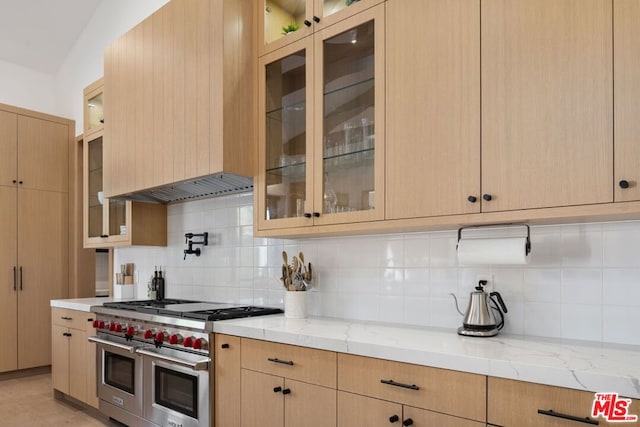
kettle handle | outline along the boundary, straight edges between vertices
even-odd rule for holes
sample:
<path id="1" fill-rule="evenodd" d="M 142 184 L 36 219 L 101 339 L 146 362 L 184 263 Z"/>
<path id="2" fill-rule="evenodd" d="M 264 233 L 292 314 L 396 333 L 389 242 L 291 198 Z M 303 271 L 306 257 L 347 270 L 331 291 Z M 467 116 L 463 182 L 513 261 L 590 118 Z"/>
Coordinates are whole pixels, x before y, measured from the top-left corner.
<path id="1" fill-rule="evenodd" d="M 502 298 L 499 292 L 495 291 L 497 292 L 492 292 L 489 294 L 491 299 L 495 301 L 497 300 L 497 302 L 504 313 L 507 313 L 508 311 L 503 299 Z M 496 298 L 496 300 L 493 299 L 494 295 Z"/>

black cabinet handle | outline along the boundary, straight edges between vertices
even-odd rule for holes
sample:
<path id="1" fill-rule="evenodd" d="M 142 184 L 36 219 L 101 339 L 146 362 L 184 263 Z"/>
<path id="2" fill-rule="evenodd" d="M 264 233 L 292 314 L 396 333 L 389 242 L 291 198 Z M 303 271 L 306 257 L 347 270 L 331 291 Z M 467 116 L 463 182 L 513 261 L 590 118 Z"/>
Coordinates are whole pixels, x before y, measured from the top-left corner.
<path id="1" fill-rule="evenodd" d="M 21 265 L 19 268 L 20 277 L 19 282 L 19 286 L 21 292 L 23 289 L 23 270 Z"/>
<path id="2" fill-rule="evenodd" d="M 313 215 L 313 217 L 317 218 L 320 217 L 320 213 L 318 212 L 314 212 Z"/>
<path id="3" fill-rule="evenodd" d="M 107 238 L 110 236 L 106 235 L 101 235 L 100 238 Z"/>
<path id="4" fill-rule="evenodd" d="M 394 423 L 398 421 L 399 421 L 399 417 L 398 415 L 394 415 L 390 417 L 389 420 L 390 423 Z"/>
<path id="5" fill-rule="evenodd" d="M 538 409 L 537 413 L 540 414 L 564 419 L 578 422 L 593 425 L 598 425 L 599 423 L 597 420 L 593 420 L 588 417 L 583 418 L 575 416 L 559 413 L 552 410 L 546 410 Z"/>
<path id="6" fill-rule="evenodd" d="M 21 180 L 17 182 L 20 184 L 23 184 L 23 181 Z"/>
<path id="7" fill-rule="evenodd" d="M 403 426 L 409 426 L 413 425 L 413 420 L 410 418 L 407 419 L 403 421 Z"/>
<path id="8" fill-rule="evenodd" d="M 289 388 L 285 388 L 287 389 L 282 390 L 282 394 L 284 395 L 287 395 L 291 393 L 291 390 Z"/>
<path id="9" fill-rule="evenodd" d="M 273 390 L 274 393 L 278 393 L 282 391 L 282 387 L 278 386 L 276 387 L 274 387 Z"/>
<path id="10" fill-rule="evenodd" d="M 89 318 L 88 317 L 87 322 L 93 322 L 94 319 L 93 318 Z"/>
<path id="11" fill-rule="evenodd" d="M 294 364 L 294 362 L 293 361 L 289 361 L 281 360 L 277 358 L 268 358 L 267 360 L 274 363 L 284 364 L 286 365 L 293 366 Z"/>
<path id="12" fill-rule="evenodd" d="M 483 200 L 487 201 L 491 201 L 492 200 L 492 196 L 489 194 L 485 194 L 482 196 Z"/>
<path id="13" fill-rule="evenodd" d="M 63 320 L 73 320 L 71 317 L 63 316 L 60 318 Z"/>
<path id="14" fill-rule="evenodd" d="M 413 390 L 419 390 L 419 388 L 416 384 L 410 385 L 396 382 L 392 380 L 381 380 L 380 382 L 384 384 L 390 385 L 398 387 L 405 388 Z"/>
<path id="15" fill-rule="evenodd" d="M 17 183 L 17 180 L 12 180 L 12 183 L 15 184 Z"/>
<path id="16" fill-rule="evenodd" d="M 221 348 L 224 349 L 228 349 L 230 347 L 228 343 L 223 343 L 222 345 L 221 343 Z"/>
<path id="17" fill-rule="evenodd" d="M 477 199 L 475 196 L 471 195 L 467 197 L 467 199 L 470 203 L 474 203 L 478 200 Z"/>
<path id="18" fill-rule="evenodd" d="M 311 22 L 305 19 L 304 21 L 304 25 L 307 25 L 305 26 L 310 27 L 312 25 Z"/>
<path id="19" fill-rule="evenodd" d="M 303 217 L 304 216 L 306 218 L 311 218 L 312 216 L 312 214 L 308 213 L 304 213 Z"/>
<path id="20" fill-rule="evenodd" d="M 67 337 L 71 337 L 73 335 L 70 333 L 63 333 L 63 336 Z"/>
<path id="21" fill-rule="evenodd" d="M 625 189 L 629 188 L 629 182 L 626 180 L 620 180 L 619 183 L 619 187 L 623 189 Z"/>
<path id="22" fill-rule="evenodd" d="M 320 22 L 320 18 L 314 15 L 313 18 L 313 22 L 314 20 L 317 24 L 318 23 Z"/>
<path id="23" fill-rule="evenodd" d="M 17 291 L 17 268 L 15 265 L 13 268 L 13 290 L 16 291 Z"/>

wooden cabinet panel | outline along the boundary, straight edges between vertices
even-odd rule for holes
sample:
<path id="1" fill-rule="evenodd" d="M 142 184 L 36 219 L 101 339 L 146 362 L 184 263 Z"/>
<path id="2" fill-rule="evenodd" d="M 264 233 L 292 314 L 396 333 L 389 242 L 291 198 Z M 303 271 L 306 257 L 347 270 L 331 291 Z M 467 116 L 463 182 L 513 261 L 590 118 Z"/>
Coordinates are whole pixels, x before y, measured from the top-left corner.
<path id="1" fill-rule="evenodd" d="M 338 391 L 338 399 L 337 410 L 338 418 L 337 423 L 338 427 L 362 426 L 373 427 L 387 427 L 395 417 L 398 417 L 397 425 L 400 425 L 403 416 L 401 404 L 386 401 L 358 395 L 342 391 Z"/>
<path id="2" fill-rule="evenodd" d="M 338 358 L 338 389 L 413 406 L 415 407 L 482 421 L 486 420 L 486 376 L 377 359 L 339 353 Z M 415 386 L 415 390 L 399 385 Z"/>
<path id="3" fill-rule="evenodd" d="M 595 393 L 519 381 L 488 377 L 488 388 L 487 421 L 492 424 L 508 427 L 565 427 L 577 423 L 564 419 L 538 414 L 538 410 L 552 410 L 557 413 L 583 418 L 590 416 Z M 633 400 L 630 407 L 637 412 L 640 407 L 640 401 Z M 621 425 L 618 423 L 610 423 L 602 418 L 598 418 L 599 425 Z M 623 425 L 639 426 L 640 422 L 630 422 Z"/>
<path id="4" fill-rule="evenodd" d="M 64 192 L 68 192 L 69 158 L 70 143 L 69 126 L 37 118 L 18 115 L 18 179 L 22 181 L 21 188 Z"/>
<path id="5" fill-rule="evenodd" d="M 18 179 L 17 168 L 17 114 L 4 111 L 0 111 L 0 186 L 11 186 L 16 185 L 14 181 Z"/>
<path id="6" fill-rule="evenodd" d="M 286 390 L 290 390 L 290 393 L 283 396 L 285 400 L 285 427 L 294 427 L 298 426 L 313 427 L 336 427 L 336 414 L 337 392 L 335 388 L 333 389 L 301 382 L 288 379 L 285 379 L 284 386 Z"/>
<path id="7" fill-rule="evenodd" d="M 284 384 L 284 380 L 280 377 L 266 374 L 245 369 L 242 369 L 241 376 L 242 399 L 241 404 L 241 427 L 253 427 L 257 426 L 270 427 L 284 427 L 284 400 L 281 391 L 275 391 L 279 387 L 282 391 Z"/>
<path id="8" fill-rule="evenodd" d="M 336 353 L 327 351 L 250 339 L 242 339 L 242 367 L 279 376 L 332 388 L 336 388 Z"/>
<path id="9" fill-rule="evenodd" d="M 69 395 L 85 403 L 88 389 L 87 373 L 90 367 L 95 369 L 95 364 L 90 363 L 87 350 L 89 344 L 87 338 L 87 333 L 82 329 L 70 329 L 68 340 L 69 355 L 68 359 L 69 367 Z"/>
<path id="10" fill-rule="evenodd" d="M 18 196 L 18 234 L 20 238 L 18 248 L 18 257 L 20 264 L 20 269 L 17 322 L 23 339 L 18 339 L 18 369 L 49 365 L 51 361 L 50 347 L 51 343 L 51 334 L 50 299 L 66 298 L 67 292 L 68 268 L 68 194 L 49 191 L 40 191 L 20 188 Z M 38 343 L 43 351 L 34 351 L 34 343 Z"/>
<path id="11" fill-rule="evenodd" d="M 70 354 L 68 334 L 68 328 L 64 326 L 59 326 L 54 324 L 51 329 L 51 340 L 52 346 L 51 365 L 52 363 L 51 377 L 52 387 L 64 393 L 69 394 L 69 376 L 70 372 L 69 367 L 69 356 Z"/>
<path id="12" fill-rule="evenodd" d="M 486 0 L 481 4 L 482 108 L 482 192 L 493 196 L 491 201 L 482 203 L 483 212 L 612 202 L 613 198 L 611 178 L 613 160 L 612 19 L 611 0 L 544 0 L 532 1 Z"/>
<path id="13" fill-rule="evenodd" d="M 625 201 L 640 200 L 640 172 L 638 166 L 640 162 L 640 152 L 638 136 L 640 132 L 640 80 L 636 71 L 640 68 L 640 3 L 634 0 L 613 0 L 614 11 L 614 109 L 615 114 L 614 145 L 615 160 L 614 167 L 614 198 L 616 202 Z M 630 184 L 626 189 L 620 181 L 626 181 Z"/>
<path id="14" fill-rule="evenodd" d="M 457 417 L 407 406 L 404 406 L 403 411 L 403 420 L 413 420 L 412 425 L 430 427 L 428 426 L 447 427 L 485 427 L 486 423 Z M 460 400 L 459 404 L 464 406 L 464 402 Z"/>
<path id="15" fill-rule="evenodd" d="M 14 345 L 17 341 L 18 326 L 16 321 L 17 315 L 17 299 L 16 278 L 18 265 L 17 260 L 17 212 L 16 208 L 17 190 L 15 186 L 5 187 L 0 185 L 0 237 L 0 285 L 0 334 L 7 344 L 0 346 L 0 372 L 15 370 L 17 366 L 17 353 Z"/>
<path id="16" fill-rule="evenodd" d="M 386 2 L 387 24 L 387 141 L 388 147 L 386 155 L 387 219 L 396 219 L 480 212 L 480 0 L 457 0 L 430 2 L 419 0 L 390 0 Z M 471 203 L 466 199 L 473 195 L 479 202 Z M 421 40 L 418 44 L 409 46 L 414 40 Z"/>
<path id="17" fill-rule="evenodd" d="M 75 329 L 84 330 L 86 326 L 87 320 L 87 314 L 76 310 L 72 310 L 59 308 L 51 308 L 52 316 L 52 324 L 55 325 Z"/>
<path id="18" fill-rule="evenodd" d="M 241 341 L 239 337 L 217 334 L 215 335 L 214 360 L 214 374 L 212 378 L 214 390 L 213 397 L 212 408 L 214 408 L 215 422 L 215 426 L 237 426 L 241 417 L 241 391 L 240 387 L 241 379 L 240 355 Z"/>

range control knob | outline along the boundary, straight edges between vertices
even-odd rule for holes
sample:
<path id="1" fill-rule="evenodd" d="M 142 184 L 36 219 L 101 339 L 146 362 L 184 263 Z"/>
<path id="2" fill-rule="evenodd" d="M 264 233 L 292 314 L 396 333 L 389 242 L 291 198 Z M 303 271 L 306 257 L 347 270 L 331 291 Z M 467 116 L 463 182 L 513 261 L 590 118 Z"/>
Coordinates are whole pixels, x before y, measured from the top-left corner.
<path id="1" fill-rule="evenodd" d="M 125 334 L 129 336 L 133 336 L 137 334 L 137 327 L 130 325 L 126 328 L 126 330 Z"/>
<path id="2" fill-rule="evenodd" d="M 122 324 L 116 324 L 115 327 L 115 332 L 120 333 L 123 331 L 123 327 Z"/>
<path id="3" fill-rule="evenodd" d="M 102 323 L 101 324 L 101 329 L 110 330 L 111 324 L 111 322 L 107 321 Z"/>
<path id="4" fill-rule="evenodd" d="M 94 319 L 92 326 L 94 327 L 92 328 L 98 329 L 99 327 L 100 321 L 96 319 L 95 321 Z"/>
<path id="5" fill-rule="evenodd" d="M 179 334 L 171 334 L 169 338 L 169 344 L 173 345 L 182 344 L 183 342 L 183 337 Z"/>
<path id="6" fill-rule="evenodd" d="M 149 329 L 144 332 L 144 338 L 147 339 L 151 339 L 153 336 L 154 338 L 155 330 L 156 329 Z"/>
<path id="7" fill-rule="evenodd" d="M 186 337 L 185 339 L 184 337 L 183 345 L 184 347 L 189 348 L 193 347 L 193 345 L 194 337 Z"/>
<path id="8" fill-rule="evenodd" d="M 165 333 L 161 332 L 157 332 L 155 336 L 155 341 L 156 343 L 160 343 L 164 342 L 165 338 Z"/>
<path id="9" fill-rule="evenodd" d="M 205 350 L 208 348 L 208 344 L 206 339 L 202 338 L 198 338 L 194 340 L 193 344 L 193 348 L 198 350 L 203 349 L 201 350 Z"/>
<path id="10" fill-rule="evenodd" d="M 105 329 L 105 322 L 103 320 L 99 320 L 101 321 L 98 321 L 98 328 L 101 329 Z"/>
<path id="11" fill-rule="evenodd" d="M 116 328 L 116 324 L 115 322 L 111 322 L 109 325 L 109 331 L 111 332 L 115 332 Z"/>

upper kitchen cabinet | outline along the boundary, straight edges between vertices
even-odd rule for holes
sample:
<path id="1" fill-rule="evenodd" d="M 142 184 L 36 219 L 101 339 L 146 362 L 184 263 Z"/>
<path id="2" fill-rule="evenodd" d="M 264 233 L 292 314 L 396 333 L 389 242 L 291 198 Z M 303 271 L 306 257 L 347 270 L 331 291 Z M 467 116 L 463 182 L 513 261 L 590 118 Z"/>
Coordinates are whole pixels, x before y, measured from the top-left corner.
<path id="1" fill-rule="evenodd" d="M 86 133 L 83 142 L 83 213 L 83 232 L 85 248 L 101 248 L 118 246 L 141 245 L 166 246 L 167 242 L 166 217 L 166 205 L 127 201 L 104 197 L 104 152 L 108 144 L 105 140 L 103 128 L 87 122 L 96 108 L 96 99 L 103 99 L 104 87 L 102 78 L 89 86 L 84 90 L 85 127 Z"/>
<path id="2" fill-rule="evenodd" d="M 259 49 L 260 55 L 270 52 L 299 40 L 315 32 L 384 1 L 385 0 L 255 0 L 262 14 L 258 13 Z"/>
<path id="3" fill-rule="evenodd" d="M 260 58 L 259 73 L 259 136 L 258 175 L 256 181 L 257 233 L 278 229 L 277 233 L 294 234 L 301 231 L 300 227 L 382 220 L 384 216 L 384 15 L 384 5 L 379 5 L 328 27 L 314 34 Z"/>
<path id="4" fill-rule="evenodd" d="M 104 114 L 103 101 L 104 83 L 103 79 L 100 79 L 84 89 L 83 104 L 83 123 L 84 135 L 87 136 L 94 132 L 103 130 L 104 126 Z"/>
<path id="5" fill-rule="evenodd" d="M 458 0 L 427 2 L 420 0 L 388 0 L 387 5 L 387 159 L 386 167 L 387 203 L 387 219 L 425 217 L 480 212 L 480 168 L 480 0 Z"/>
<path id="6" fill-rule="evenodd" d="M 481 4 L 482 106 L 482 212 L 605 203 L 613 201 L 613 101 L 612 2 L 605 0 L 541 0 L 537 1 L 483 0 Z"/>
<path id="7" fill-rule="evenodd" d="M 104 139 L 104 197 L 123 196 L 139 191 L 216 174 L 221 181 L 227 174 L 253 177 L 255 150 L 255 63 L 254 0 L 172 0 L 108 47 L 105 52 Z"/>
<path id="8" fill-rule="evenodd" d="M 616 202 L 640 200 L 640 171 L 638 167 L 640 163 L 640 146 L 637 139 L 640 134 L 640 81 L 637 74 L 640 67 L 640 3 L 635 0 L 614 0 L 613 6 L 614 10 L 614 109 L 615 113 L 614 146 L 615 159 L 614 168 L 614 198 Z"/>

